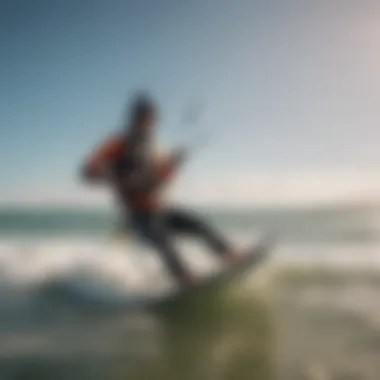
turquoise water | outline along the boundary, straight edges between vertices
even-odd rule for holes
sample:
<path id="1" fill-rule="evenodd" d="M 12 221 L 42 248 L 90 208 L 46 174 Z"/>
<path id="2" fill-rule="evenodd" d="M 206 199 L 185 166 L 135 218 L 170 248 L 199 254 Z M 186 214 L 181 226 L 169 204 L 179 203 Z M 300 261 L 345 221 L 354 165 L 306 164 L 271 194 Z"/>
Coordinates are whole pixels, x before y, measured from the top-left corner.
<path id="1" fill-rule="evenodd" d="M 333 207 L 301 209 L 264 209 L 232 210 L 228 211 L 207 209 L 198 211 L 199 215 L 206 217 L 208 221 L 223 229 L 232 231 L 236 233 L 257 230 L 272 231 L 283 240 L 303 241 L 307 242 L 330 241 L 372 241 L 377 239 L 377 217 L 378 209 L 373 207 L 345 207 Z M 98 210 L 83 210 L 71 208 L 62 209 L 56 208 L 42 210 L 38 209 L 27 210 L 23 209 L 6 209 L 0 210 L 0 236 L 24 236 L 29 235 L 38 236 L 107 236 L 117 230 L 121 225 L 121 217 L 114 212 Z"/>

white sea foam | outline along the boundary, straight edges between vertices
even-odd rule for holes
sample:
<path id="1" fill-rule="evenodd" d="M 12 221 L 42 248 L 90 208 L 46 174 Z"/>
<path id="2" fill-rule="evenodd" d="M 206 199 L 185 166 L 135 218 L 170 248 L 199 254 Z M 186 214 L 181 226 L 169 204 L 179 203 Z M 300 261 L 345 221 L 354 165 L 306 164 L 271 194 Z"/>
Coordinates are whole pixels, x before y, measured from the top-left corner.
<path id="1" fill-rule="evenodd" d="M 162 292 L 173 286 L 157 253 L 147 247 L 129 242 L 113 242 L 97 239 L 84 239 L 45 238 L 40 240 L 34 239 L 0 239 L 0 262 L 1 282 L 11 286 L 35 287 L 54 282 L 60 282 L 79 292 L 103 293 L 108 296 L 115 293 L 119 296 L 139 292 Z M 376 244 L 298 244 L 286 245 L 278 243 L 274 247 L 270 262 L 273 267 L 292 266 L 305 266 L 322 265 L 341 268 L 350 267 L 359 267 L 380 268 L 380 247 Z M 218 260 L 204 248 L 197 244 L 185 243 L 178 243 L 179 249 L 183 254 L 183 258 L 192 270 L 205 274 L 218 268 Z M 234 237 L 242 246 L 253 239 L 248 234 L 243 234 Z"/>
<path id="2" fill-rule="evenodd" d="M 99 299 L 119 299 L 139 294 L 161 294 L 172 290 L 175 285 L 173 280 L 167 273 L 157 253 L 145 246 L 130 242 L 113 242 L 97 240 L 81 239 L 44 238 L 39 240 L 35 239 L 5 239 L 0 241 L 0 263 L 1 281 L 3 286 L 26 289 L 32 289 L 50 287 L 54 284 L 79 295 L 88 296 Z M 192 270 L 204 275 L 218 269 L 218 261 L 211 255 L 206 255 L 204 250 L 193 244 L 178 242 L 179 249 L 183 254 L 182 258 Z"/>

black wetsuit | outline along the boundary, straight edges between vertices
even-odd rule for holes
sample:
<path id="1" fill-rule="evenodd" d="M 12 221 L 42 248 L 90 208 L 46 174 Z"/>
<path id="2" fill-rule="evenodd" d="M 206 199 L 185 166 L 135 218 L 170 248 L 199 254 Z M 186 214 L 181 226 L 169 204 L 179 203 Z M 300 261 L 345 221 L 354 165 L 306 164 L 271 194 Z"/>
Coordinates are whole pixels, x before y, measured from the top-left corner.
<path id="1" fill-rule="evenodd" d="M 201 239 L 210 247 L 212 251 L 221 256 L 227 254 L 230 249 L 229 243 L 205 222 L 202 219 L 191 212 L 179 209 L 163 209 L 159 208 L 145 211 L 139 211 L 135 210 L 129 213 L 129 224 L 142 240 L 153 246 L 161 256 L 171 273 L 182 282 L 188 277 L 186 268 L 182 263 L 174 243 L 173 238 L 175 234 L 187 234 Z M 140 149 L 131 149 L 116 162 L 113 168 L 116 177 L 122 177 L 137 170 L 142 173 L 146 173 L 148 179 L 151 175 L 151 168 L 144 158 L 145 148 L 140 146 Z M 139 148 L 138 143 L 133 148 Z"/>
<path id="2" fill-rule="evenodd" d="M 186 234 L 200 239 L 207 244 L 210 249 L 216 254 L 222 257 L 228 253 L 230 249 L 229 243 L 205 222 L 193 213 L 179 209 L 165 209 L 158 211 L 152 211 L 132 214 L 130 219 L 132 226 L 139 236 L 154 247 L 161 256 L 172 274 L 181 281 L 187 278 L 187 271 L 180 259 L 173 240 L 175 234 Z"/>

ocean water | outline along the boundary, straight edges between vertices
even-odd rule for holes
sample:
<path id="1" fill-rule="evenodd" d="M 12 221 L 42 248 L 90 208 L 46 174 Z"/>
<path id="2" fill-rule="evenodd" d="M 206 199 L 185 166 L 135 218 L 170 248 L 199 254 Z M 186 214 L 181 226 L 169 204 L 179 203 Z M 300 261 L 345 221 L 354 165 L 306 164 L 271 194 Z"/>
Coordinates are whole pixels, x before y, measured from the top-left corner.
<path id="1" fill-rule="evenodd" d="M 150 297 L 173 290 L 175 285 L 167 275 L 155 252 L 134 241 L 130 234 L 120 235 L 117 215 L 107 211 L 68 209 L 3 209 L 0 213 L 0 379 L 216 379 L 246 379 L 327 380 L 344 379 L 377 380 L 380 371 L 380 280 L 379 209 L 374 206 L 346 205 L 315 208 L 291 208 L 236 210 L 199 210 L 205 217 L 240 247 L 268 232 L 276 238 L 276 244 L 267 262 L 226 288 L 214 289 L 157 310 L 138 310 L 132 307 L 141 297 Z M 184 261 L 200 276 L 207 275 L 221 265 L 200 242 L 178 241 Z"/>

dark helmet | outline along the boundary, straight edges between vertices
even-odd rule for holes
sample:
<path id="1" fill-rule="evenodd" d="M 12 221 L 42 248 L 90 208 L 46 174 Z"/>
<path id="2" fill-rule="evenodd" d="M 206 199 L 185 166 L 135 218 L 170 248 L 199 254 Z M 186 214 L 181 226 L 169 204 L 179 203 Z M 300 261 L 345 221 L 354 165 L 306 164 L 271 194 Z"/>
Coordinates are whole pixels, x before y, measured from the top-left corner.
<path id="1" fill-rule="evenodd" d="M 142 120 L 147 117 L 155 115 L 157 111 L 157 107 L 154 101 L 148 94 L 144 93 L 140 93 L 132 99 L 131 110 L 130 108 L 131 120 L 133 123 L 138 122 Z"/>

